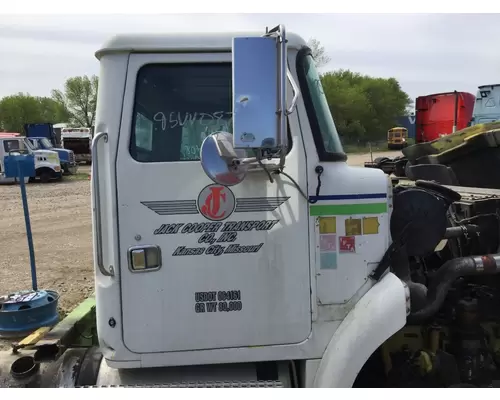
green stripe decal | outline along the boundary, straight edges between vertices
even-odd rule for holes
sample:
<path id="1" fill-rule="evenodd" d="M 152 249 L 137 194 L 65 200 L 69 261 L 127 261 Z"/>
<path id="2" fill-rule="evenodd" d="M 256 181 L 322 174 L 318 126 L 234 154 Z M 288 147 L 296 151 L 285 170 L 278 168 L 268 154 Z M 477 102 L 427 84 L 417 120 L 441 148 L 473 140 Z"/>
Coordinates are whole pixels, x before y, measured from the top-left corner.
<path id="1" fill-rule="evenodd" d="M 381 214 L 387 212 L 387 203 L 369 203 L 365 204 L 358 204 L 316 205 L 310 205 L 310 216 L 342 215 L 374 214 Z"/>

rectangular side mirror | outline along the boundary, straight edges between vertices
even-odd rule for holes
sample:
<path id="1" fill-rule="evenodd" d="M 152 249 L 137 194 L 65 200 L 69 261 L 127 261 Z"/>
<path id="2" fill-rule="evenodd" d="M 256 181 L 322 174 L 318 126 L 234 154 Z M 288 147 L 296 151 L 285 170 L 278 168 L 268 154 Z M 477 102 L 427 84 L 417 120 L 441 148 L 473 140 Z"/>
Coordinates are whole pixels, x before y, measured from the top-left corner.
<path id="1" fill-rule="evenodd" d="M 287 56 L 281 54 L 279 40 L 275 37 L 242 37 L 233 39 L 232 56 L 233 80 L 233 148 L 238 149 L 276 149 L 281 145 L 280 118 L 280 98 L 281 91 L 286 89 L 281 84 L 282 73 L 280 59 Z"/>

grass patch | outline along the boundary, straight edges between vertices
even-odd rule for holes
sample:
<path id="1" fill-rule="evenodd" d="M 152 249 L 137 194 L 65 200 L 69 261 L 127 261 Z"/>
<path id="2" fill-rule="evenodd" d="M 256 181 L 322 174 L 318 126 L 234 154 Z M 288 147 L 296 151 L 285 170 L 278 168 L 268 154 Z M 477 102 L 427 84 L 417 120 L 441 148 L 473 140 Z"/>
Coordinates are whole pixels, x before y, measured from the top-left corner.
<path id="1" fill-rule="evenodd" d="M 63 178 L 63 180 L 69 181 L 73 181 L 88 180 L 89 178 L 89 173 L 83 173 L 85 172 L 80 173 L 80 172 L 73 175 L 65 175 Z"/>
<path id="2" fill-rule="evenodd" d="M 344 151 L 348 154 L 358 154 L 369 153 L 370 151 L 370 146 L 368 145 L 343 145 Z M 371 147 L 372 152 L 388 151 L 387 145 L 379 144 L 373 144 Z"/>
<path id="3" fill-rule="evenodd" d="M 348 154 L 361 154 L 370 152 L 370 144 L 367 143 L 362 145 L 348 144 L 343 144 L 344 151 Z M 386 141 L 376 142 L 371 144 L 371 152 L 377 152 L 392 151 L 389 149 Z M 413 138 L 408 138 L 407 141 L 409 146 L 414 145 L 416 140 Z"/>

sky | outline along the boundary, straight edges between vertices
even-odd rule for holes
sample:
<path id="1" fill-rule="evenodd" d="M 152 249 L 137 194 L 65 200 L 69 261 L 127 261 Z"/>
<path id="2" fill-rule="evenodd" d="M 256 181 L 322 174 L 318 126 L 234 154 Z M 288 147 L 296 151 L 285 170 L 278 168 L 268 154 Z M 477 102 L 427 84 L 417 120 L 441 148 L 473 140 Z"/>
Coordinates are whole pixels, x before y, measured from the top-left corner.
<path id="1" fill-rule="evenodd" d="M 497 49 L 500 14 L 163 14 L 146 15 L 0 15 L 0 97 L 21 92 L 39 96 L 50 96 L 51 89 L 62 89 L 66 79 L 72 76 L 98 74 L 99 64 L 94 55 L 105 40 L 116 33 L 135 32 L 202 32 L 260 30 L 283 23 L 288 30 L 299 34 L 306 40 L 313 37 L 320 41 L 331 60 L 322 72 L 342 68 L 377 77 L 395 77 L 413 100 L 420 95 L 456 90 L 474 93 L 479 85 L 500 83 L 500 53 Z"/>

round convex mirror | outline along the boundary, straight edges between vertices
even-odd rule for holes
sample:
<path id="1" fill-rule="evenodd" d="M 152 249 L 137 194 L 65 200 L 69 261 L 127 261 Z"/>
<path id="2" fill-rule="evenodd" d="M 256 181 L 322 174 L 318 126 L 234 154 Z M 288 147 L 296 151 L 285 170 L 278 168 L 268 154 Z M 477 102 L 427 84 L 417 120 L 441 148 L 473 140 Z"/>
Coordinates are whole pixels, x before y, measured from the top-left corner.
<path id="1" fill-rule="evenodd" d="M 232 186 L 239 183 L 245 178 L 246 172 L 245 166 L 238 163 L 233 163 L 231 159 L 231 154 L 238 158 L 242 158 L 246 155 L 244 151 L 235 151 L 232 146 L 232 134 L 225 132 L 216 132 L 206 137 L 201 146 L 200 155 L 200 159 L 202 167 L 207 176 L 215 183 L 226 186 Z M 219 150 L 223 151 L 223 156 L 221 156 Z"/>

